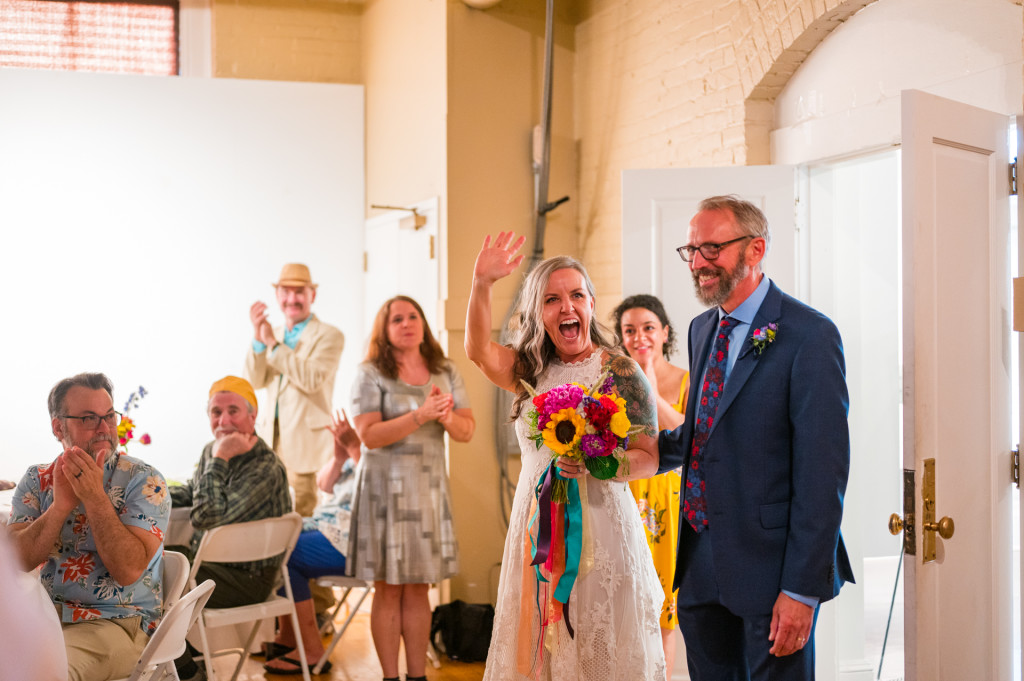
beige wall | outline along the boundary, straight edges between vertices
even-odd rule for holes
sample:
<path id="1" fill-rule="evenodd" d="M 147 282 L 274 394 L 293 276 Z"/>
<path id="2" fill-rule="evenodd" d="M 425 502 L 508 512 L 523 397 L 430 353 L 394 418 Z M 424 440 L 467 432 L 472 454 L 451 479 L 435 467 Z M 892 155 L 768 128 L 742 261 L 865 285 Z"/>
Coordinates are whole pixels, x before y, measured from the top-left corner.
<path id="1" fill-rule="evenodd" d="M 477 421 L 477 434 L 468 445 L 452 444 L 450 461 L 456 520 L 462 552 L 462 573 L 452 581 L 452 595 L 473 601 L 492 601 L 506 533 L 498 504 L 498 466 L 493 445 L 495 389 L 466 358 L 462 350 L 466 306 L 474 260 L 485 235 L 511 229 L 521 234 L 533 233 L 534 179 L 531 162 L 531 130 L 540 120 L 543 67 L 544 23 L 543 2 L 506 0 L 488 12 L 470 9 L 459 0 L 448 1 L 448 151 L 447 298 L 445 317 L 450 339 L 450 353 L 467 380 Z M 572 31 L 564 22 L 557 34 L 552 125 L 553 133 L 550 197 L 573 196 L 571 201 L 549 214 L 545 244 L 547 254 L 576 252 L 572 83 L 573 78 Z M 496 288 L 493 313 L 496 327 L 501 323 L 518 281 L 512 276 Z M 518 472 L 518 459 L 510 462 L 514 482 Z"/>
<path id="2" fill-rule="evenodd" d="M 361 4 L 324 0 L 214 0 L 212 11 L 213 55 L 213 73 L 215 77 L 355 84 L 360 82 L 360 42 Z"/>
<path id="3" fill-rule="evenodd" d="M 362 82 L 366 88 L 366 160 L 367 212 L 372 215 L 369 204 L 401 206 L 440 196 L 441 214 L 445 214 L 446 110 L 445 40 L 445 0 L 371 0 L 365 4 L 362 27 Z M 420 301 L 431 306 L 436 301 Z"/>

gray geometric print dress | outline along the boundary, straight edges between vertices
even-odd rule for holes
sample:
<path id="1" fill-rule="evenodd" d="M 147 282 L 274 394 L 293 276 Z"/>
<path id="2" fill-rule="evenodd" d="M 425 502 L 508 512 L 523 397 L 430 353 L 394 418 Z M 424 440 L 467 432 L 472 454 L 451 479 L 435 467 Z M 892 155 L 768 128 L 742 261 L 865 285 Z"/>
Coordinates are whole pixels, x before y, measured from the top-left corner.
<path id="1" fill-rule="evenodd" d="M 458 552 L 451 510 L 450 487 L 445 465 L 444 428 L 437 420 L 426 423 L 404 439 L 377 449 L 364 448 L 356 472 L 356 490 L 353 501 L 346 570 L 348 575 L 364 580 L 400 584 L 437 583 L 458 573 Z M 384 421 L 399 417 L 421 406 L 429 394 L 432 384 L 453 395 L 455 409 L 469 408 L 469 404 L 463 380 L 452 363 L 446 359 L 442 371 L 432 375 L 426 384 L 418 386 L 385 377 L 371 364 L 363 363 L 359 367 L 351 398 L 353 416 L 379 411 Z"/>

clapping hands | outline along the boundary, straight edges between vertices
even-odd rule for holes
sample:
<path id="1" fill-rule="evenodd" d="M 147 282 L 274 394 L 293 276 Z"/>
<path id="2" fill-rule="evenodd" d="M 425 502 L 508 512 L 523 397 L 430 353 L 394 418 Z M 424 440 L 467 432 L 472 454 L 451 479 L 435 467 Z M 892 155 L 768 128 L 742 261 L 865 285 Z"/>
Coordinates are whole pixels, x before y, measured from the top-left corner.
<path id="1" fill-rule="evenodd" d="M 255 302 L 250 309 L 250 319 L 254 328 L 254 338 L 268 347 L 274 345 L 275 339 L 272 328 L 268 320 L 267 309 L 267 305 L 262 302 Z"/>
<path id="2" fill-rule="evenodd" d="M 336 411 L 332 419 L 332 423 L 328 428 L 333 435 L 334 443 L 334 456 L 343 461 L 350 457 L 357 461 L 360 454 L 361 441 L 358 434 L 348 421 L 346 411 L 342 410 Z"/>
<path id="3" fill-rule="evenodd" d="M 443 393 L 437 385 L 432 385 L 427 398 L 424 403 L 418 410 L 417 422 L 421 425 L 426 422 L 432 420 L 437 420 L 444 425 L 450 420 L 454 403 L 454 399 L 451 393 Z"/>

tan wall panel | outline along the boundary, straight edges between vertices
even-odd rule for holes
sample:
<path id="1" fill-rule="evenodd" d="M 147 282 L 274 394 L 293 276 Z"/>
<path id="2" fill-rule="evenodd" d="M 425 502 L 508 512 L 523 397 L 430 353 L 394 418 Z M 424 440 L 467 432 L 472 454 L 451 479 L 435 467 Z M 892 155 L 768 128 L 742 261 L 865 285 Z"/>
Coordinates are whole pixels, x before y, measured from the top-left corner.
<path id="1" fill-rule="evenodd" d="M 321 0 L 215 0 L 213 6 L 213 73 L 216 77 L 356 84 L 360 83 L 360 25 L 361 5 Z"/>

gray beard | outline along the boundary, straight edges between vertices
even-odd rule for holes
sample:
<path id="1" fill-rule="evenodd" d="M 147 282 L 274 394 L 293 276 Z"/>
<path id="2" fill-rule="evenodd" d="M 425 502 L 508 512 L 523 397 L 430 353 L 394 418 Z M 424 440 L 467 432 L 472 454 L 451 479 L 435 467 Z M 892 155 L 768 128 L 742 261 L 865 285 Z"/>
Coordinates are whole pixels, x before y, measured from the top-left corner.
<path id="1" fill-rule="evenodd" d="M 748 276 L 750 269 L 746 264 L 741 262 L 731 271 L 716 267 L 707 267 L 691 272 L 697 298 L 708 307 L 716 307 L 722 305 L 729 297 L 735 289 L 739 281 Z M 710 291 L 705 291 L 700 285 L 699 280 L 700 274 L 709 273 L 717 274 L 719 278 L 717 285 Z"/>

